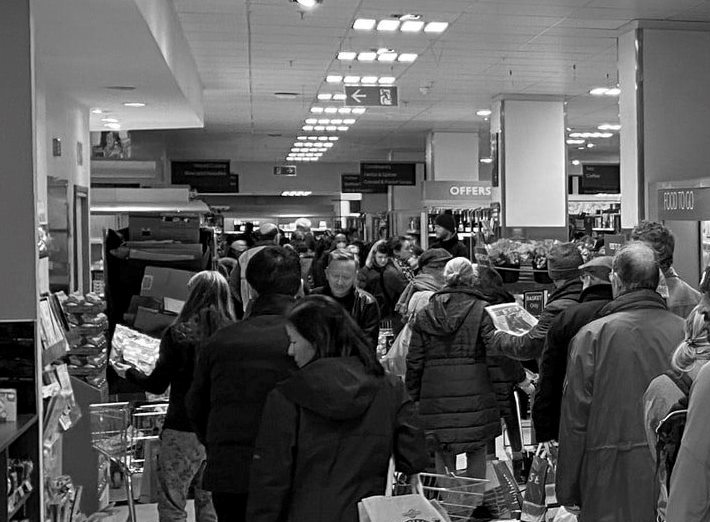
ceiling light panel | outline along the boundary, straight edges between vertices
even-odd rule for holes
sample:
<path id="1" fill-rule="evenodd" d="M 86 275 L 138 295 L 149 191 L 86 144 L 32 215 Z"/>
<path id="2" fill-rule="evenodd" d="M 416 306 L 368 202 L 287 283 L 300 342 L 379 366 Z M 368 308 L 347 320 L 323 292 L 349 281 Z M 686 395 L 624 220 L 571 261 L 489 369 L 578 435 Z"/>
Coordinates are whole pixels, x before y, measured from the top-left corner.
<path id="1" fill-rule="evenodd" d="M 400 20 L 390 19 L 380 20 L 377 24 L 377 30 L 385 32 L 394 32 L 399 28 L 400 24 Z"/>
<path id="2" fill-rule="evenodd" d="M 344 78 L 340 75 L 328 75 L 326 78 L 326 82 L 331 83 L 340 83 L 343 79 Z"/>
<path id="3" fill-rule="evenodd" d="M 357 30 L 361 30 L 368 31 L 374 29 L 376 25 L 376 20 L 372 19 L 359 18 L 354 21 L 353 25 L 353 29 Z"/>
<path id="4" fill-rule="evenodd" d="M 359 83 L 360 79 L 360 76 L 350 75 L 349 76 L 345 76 L 343 81 L 347 84 L 354 84 Z"/>
<path id="5" fill-rule="evenodd" d="M 375 52 L 368 51 L 366 52 L 361 52 L 357 54 L 358 61 L 365 62 L 372 62 L 376 60 L 377 58 L 377 53 Z"/>
<path id="6" fill-rule="evenodd" d="M 419 32 L 423 29 L 425 24 L 423 21 L 415 20 L 411 20 L 405 21 L 401 24 L 400 30 L 403 32 L 407 32 L 414 33 Z"/>
<path id="7" fill-rule="evenodd" d="M 446 22 L 428 22 L 424 28 L 424 33 L 443 33 L 447 29 L 449 24 Z"/>
<path id="8" fill-rule="evenodd" d="M 347 98 L 346 97 L 344 93 L 336 93 L 338 94 L 334 94 L 332 99 L 335 101 L 343 101 Z"/>
<path id="9" fill-rule="evenodd" d="M 395 62 L 397 58 L 398 54 L 393 52 L 390 52 L 386 53 L 382 53 L 378 55 L 378 61 L 381 62 L 388 63 Z"/>
<path id="10" fill-rule="evenodd" d="M 417 58 L 419 56 L 415 53 L 403 53 L 398 56 L 398 61 L 404 63 L 410 63 L 414 62 Z"/>
<path id="11" fill-rule="evenodd" d="M 357 53 L 352 51 L 342 51 L 337 54 L 337 59 L 343 61 L 351 61 L 355 59 L 357 55 Z"/>
<path id="12" fill-rule="evenodd" d="M 333 95 L 329 93 L 319 93 L 317 97 L 318 99 L 319 100 L 324 101 L 328 101 L 332 99 Z"/>

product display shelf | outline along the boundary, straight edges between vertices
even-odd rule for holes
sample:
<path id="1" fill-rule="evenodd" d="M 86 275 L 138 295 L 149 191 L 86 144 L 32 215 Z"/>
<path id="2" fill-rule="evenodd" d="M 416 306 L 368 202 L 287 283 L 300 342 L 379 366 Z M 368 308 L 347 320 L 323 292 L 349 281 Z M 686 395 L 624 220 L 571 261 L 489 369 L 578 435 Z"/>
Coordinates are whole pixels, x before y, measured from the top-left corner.
<path id="1" fill-rule="evenodd" d="M 0 506 L 4 506 L 4 509 L 0 508 L 0 522 L 12 520 L 21 514 L 23 519 L 40 520 L 40 508 L 39 503 L 40 497 L 38 493 L 40 472 L 38 468 L 39 458 L 39 426 L 37 414 L 20 414 L 16 422 L 3 423 L 0 427 L 0 480 L 4 485 L 10 481 L 9 466 L 11 458 L 29 459 L 35 465 L 29 481 L 29 487 L 23 484 L 21 489 L 22 493 L 16 491 L 8 491 L 7 487 L 0 488 Z M 10 499 L 15 494 L 15 502 L 11 508 Z"/>

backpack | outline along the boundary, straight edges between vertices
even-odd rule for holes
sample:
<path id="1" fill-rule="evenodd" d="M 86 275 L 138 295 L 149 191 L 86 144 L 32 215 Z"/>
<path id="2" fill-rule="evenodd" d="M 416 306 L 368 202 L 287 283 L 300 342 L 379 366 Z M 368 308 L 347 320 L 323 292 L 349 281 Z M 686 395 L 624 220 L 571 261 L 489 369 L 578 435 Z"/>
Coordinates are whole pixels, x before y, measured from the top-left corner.
<path id="1" fill-rule="evenodd" d="M 656 451 L 657 475 L 662 468 L 665 472 L 665 485 L 668 492 L 670 488 L 671 474 L 678 455 L 687 418 L 688 398 L 692 382 L 688 374 L 669 370 L 663 374 L 668 376 L 684 394 L 684 398 L 671 407 L 670 411 L 659 423 L 656 429 Z"/>

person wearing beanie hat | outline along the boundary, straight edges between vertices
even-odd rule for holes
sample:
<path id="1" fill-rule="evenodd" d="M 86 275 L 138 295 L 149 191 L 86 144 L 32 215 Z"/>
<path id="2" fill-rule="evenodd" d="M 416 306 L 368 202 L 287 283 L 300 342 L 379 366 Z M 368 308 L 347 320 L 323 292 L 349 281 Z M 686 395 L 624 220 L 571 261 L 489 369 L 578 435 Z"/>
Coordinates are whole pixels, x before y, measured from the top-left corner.
<path id="1" fill-rule="evenodd" d="M 542 355 L 546 337 L 552 323 L 561 312 L 571 306 L 578 303 L 582 289 L 579 266 L 583 264 L 583 259 L 576 246 L 572 243 L 564 243 L 553 246 L 548 255 L 548 271 L 556 288 L 550 295 L 547 305 L 543 310 L 536 325 L 528 332 L 521 337 L 501 331 L 497 331 L 492 341 L 492 345 L 495 351 L 514 359 L 522 361 L 533 360 L 539 360 Z"/>
<path id="2" fill-rule="evenodd" d="M 540 365 L 540 377 L 532 409 L 533 424 L 538 442 L 545 442 L 559 439 L 560 411 L 570 343 L 581 328 L 599 317 L 600 310 L 613 300 L 612 286 L 609 278 L 612 264 L 612 256 L 599 256 L 579 266 L 583 287 L 579 304 L 572 305 L 560 313 L 551 325 L 547 335 Z"/>
<path id="3" fill-rule="evenodd" d="M 435 218 L 435 227 L 436 241 L 431 244 L 429 248 L 440 248 L 444 249 L 450 253 L 452 257 L 464 257 L 469 258 L 469 252 L 465 245 L 459 240 L 456 231 L 456 223 L 452 214 L 448 213 L 442 213 Z"/>

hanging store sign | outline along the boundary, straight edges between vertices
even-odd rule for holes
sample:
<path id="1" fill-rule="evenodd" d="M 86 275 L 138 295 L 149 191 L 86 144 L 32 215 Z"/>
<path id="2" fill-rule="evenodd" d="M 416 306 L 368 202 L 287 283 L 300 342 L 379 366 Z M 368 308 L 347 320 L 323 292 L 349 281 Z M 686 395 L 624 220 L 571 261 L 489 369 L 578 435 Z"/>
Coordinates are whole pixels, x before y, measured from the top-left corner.
<path id="1" fill-rule="evenodd" d="M 230 161 L 171 161 L 171 181 L 173 185 L 188 185 L 193 189 L 201 193 L 231 193 L 239 191 L 238 182 L 238 175 L 230 172 Z"/>
<path id="2" fill-rule="evenodd" d="M 659 219 L 664 220 L 674 220 L 701 221 L 710 220 L 710 188 L 684 188 L 658 189 L 658 209 Z"/>
<path id="3" fill-rule="evenodd" d="M 380 87 L 382 86 L 345 86 L 345 106 L 354 107 L 394 107 L 398 106 L 398 88 L 394 86 Z"/>
<path id="4" fill-rule="evenodd" d="M 387 185 L 367 185 L 363 184 L 360 174 L 341 174 L 341 193 L 387 193 Z"/>
<path id="5" fill-rule="evenodd" d="M 491 183 L 476 181 L 472 182 L 452 181 L 423 181 L 423 194 L 422 199 L 426 201 L 456 201 L 479 204 L 487 206 L 491 203 L 492 191 Z"/>
<path id="6" fill-rule="evenodd" d="M 407 186 L 412 186 L 416 185 L 416 163 L 410 162 L 382 162 L 378 163 L 360 163 L 360 174 L 363 184 L 367 186 L 386 186 L 390 185 Z"/>

